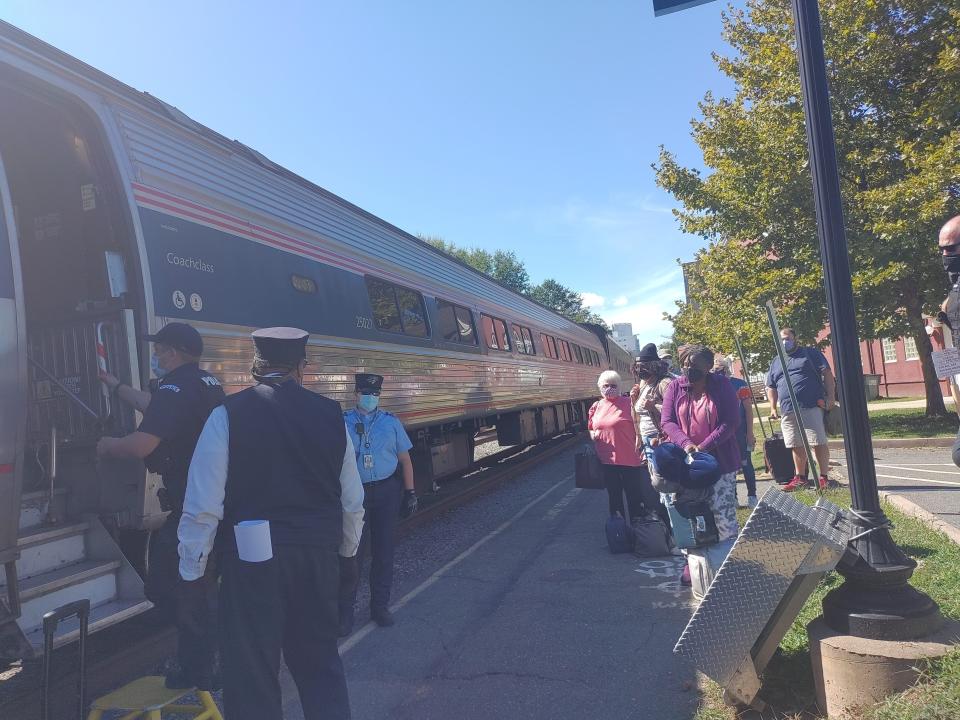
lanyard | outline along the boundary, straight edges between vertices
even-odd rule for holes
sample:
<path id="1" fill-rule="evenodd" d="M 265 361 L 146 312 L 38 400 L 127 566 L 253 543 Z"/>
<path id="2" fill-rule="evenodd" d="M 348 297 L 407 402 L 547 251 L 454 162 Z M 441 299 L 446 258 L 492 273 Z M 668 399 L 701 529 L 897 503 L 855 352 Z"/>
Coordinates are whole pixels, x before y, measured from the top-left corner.
<path id="1" fill-rule="evenodd" d="M 362 439 L 363 445 L 363 449 L 369 452 L 371 446 L 370 441 L 371 432 L 380 415 L 379 409 L 375 410 L 371 418 L 369 426 L 364 422 L 363 418 L 366 417 L 357 413 L 357 416 L 364 427 L 364 431 Z M 359 447 L 356 452 L 359 458 L 360 453 Z"/>

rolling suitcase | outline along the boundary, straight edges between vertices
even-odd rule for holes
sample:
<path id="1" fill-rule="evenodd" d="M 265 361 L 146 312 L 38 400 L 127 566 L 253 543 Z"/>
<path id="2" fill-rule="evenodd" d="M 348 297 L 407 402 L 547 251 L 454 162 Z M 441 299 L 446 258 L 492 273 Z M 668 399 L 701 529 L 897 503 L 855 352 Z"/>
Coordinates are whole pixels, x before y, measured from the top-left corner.
<path id="1" fill-rule="evenodd" d="M 49 720 L 51 715 L 49 700 L 53 646 L 53 637 L 60 622 L 76 615 L 79 621 L 79 656 L 78 679 L 78 717 L 82 720 L 85 716 L 85 657 L 90 607 L 90 599 L 82 599 L 60 607 L 43 615 L 42 622 L 44 637 L 44 652 L 42 666 L 42 682 L 40 702 L 40 720 Z"/>
<path id="2" fill-rule="evenodd" d="M 764 458 L 767 469 L 778 484 L 784 484 L 790 481 L 795 473 L 792 451 L 785 446 L 782 434 L 774 432 L 772 437 L 765 439 L 763 449 Z"/>

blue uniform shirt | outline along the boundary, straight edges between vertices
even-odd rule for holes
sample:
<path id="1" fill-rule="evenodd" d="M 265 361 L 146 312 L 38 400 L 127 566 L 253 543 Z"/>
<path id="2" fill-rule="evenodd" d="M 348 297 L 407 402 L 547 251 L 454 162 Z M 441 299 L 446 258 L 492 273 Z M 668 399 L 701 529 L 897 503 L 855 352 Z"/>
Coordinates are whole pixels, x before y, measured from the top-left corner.
<path id="1" fill-rule="evenodd" d="M 356 453 L 357 464 L 362 482 L 367 483 L 382 480 L 391 476 L 397 469 L 399 453 L 412 449 L 412 444 L 399 419 L 389 412 L 378 409 L 365 416 L 354 408 L 344 413 L 344 420 Z M 362 438 L 355 427 L 361 422 L 365 428 Z"/>
<path id="2" fill-rule="evenodd" d="M 824 355 L 817 349 L 812 347 L 800 347 L 792 353 L 787 354 L 788 370 L 801 408 L 816 408 L 819 400 L 825 399 L 825 388 L 821 376 L 823 371 L 829 367 Z M 779 357 L 775 357 L 768 373 L 766 385 L 777 390 L 781 413 L 792 413 L 793 407 Z"/>

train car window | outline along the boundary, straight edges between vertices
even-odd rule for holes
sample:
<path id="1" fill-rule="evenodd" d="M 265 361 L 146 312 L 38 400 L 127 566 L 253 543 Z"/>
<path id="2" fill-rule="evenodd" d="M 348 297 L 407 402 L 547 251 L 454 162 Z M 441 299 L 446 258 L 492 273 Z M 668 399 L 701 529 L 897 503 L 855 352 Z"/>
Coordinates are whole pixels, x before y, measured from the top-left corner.
<path id="1" fill-rule="evenodd" d="M 568 362 L 572 362 L 572 356 L 569 344 L 566 340 L 560 339 L 561 351 L 561 355 L 564 360 Z"/>
<path id="2" fill-rule="evenodd" d="M 579 345 L 573 344 L 572 348 L 574 352 L 576 361 L 579 364 L 584 364 L 584 360 L 582 351 Z"/>
<path id="3" fill-rule="evenodd" d="M 536 355 L 536 351 L 533 340 L 531 331 L 527 328 L 523 326 L 522 331 L 523 335 L 524 343 L 526 347 L 527 354 L 532 355 Z"/>
<path id="4" fill-rule="evenodd" d="M 400 318 L 400 314 L 397 304 L 395 286 L 384 281 L 371 277 L 366 277 L 365 280 L 375 322 L 379 330 L 402 333 L 403 329 Z"/>
<path id="5" fill-rule="evenodd" d="M 406 288 L 396 287 L 396 294 L 404 333 L 416 337 L 429 337 L 429 332 L 423 298 L 420 293 Z"/>
<path id="6" fill-rule="evenodd" d="M 295 274 L 291 274 L 291 284 L 294 289 L 300 292 L 308 294 L 317 294 L 317 286 L 314 280 L 308 277 Z"/>
<path id="7" fill-rule="evenodd" d="M 500 348 L 503 350 L 509 351 L 511 347 L 508 331 L 505 322 L 499 319 L 494 319 L 494 323 L 496 328 L 498 337 L 500 341 Z"/>
<path id="8" fill-rule="evenodd" d="M 455 310 L 459 335 L 459 341 L 464 344 L 477 345 L 477 339 L 471 311 L 469 309 L 456 305 Z"/>
<path id="9" fill-rule="evenodd" d="M 556 358 L 554 359 L 559 359 L 560 357 L 555 339 L 553 336 L 548 335 L 547 338 L 550 345 L 552 354 L 551 357 Z"/>
<path id="10" fill-rule="evenodd" d="M 505 323 L 500 319 L 481 314 L 481 321 L 482 333 L 486 343 L 489 348 L 509 351 L 510 347 L 509 339 L 507 329 Z"/>
<path id="11" fill-rule="evenodd" d="M 601 364 L 599 356 L 597 352 L 595 351 L 591 351 L 594 359 L 594 364 L 599 367 Z"/>
<path id="12" fill-rule="evenodd" d="M 438 323 L 438 329 L 441 339 L 448 342 L 459 342 L 460 334 L 454 305 L 445 301 L 437 299 Z"/>
<path id="13" fill-rule="evenodd" d="M 478 344 L 471 311 L 466 308 L 438 298 L 437 302 L 439 334 L 442 339 L 447 342 L 474 345 Z"/>
<path id="14" fill-rule="evenodd" d="M 511 324 L 511 332 L 514 346 L 519 353 L 523 354 L 527 354 L 526 348 L 521 327 L 516 324 Z"/>
<path id="15" fill-rule="evenodd" d="M 549 340 L 549 336 L 543 333 L 540 333 L 541 344 L 544 354 L 549 358 L 555 358 L 554 349 L 552 349 Z"/>

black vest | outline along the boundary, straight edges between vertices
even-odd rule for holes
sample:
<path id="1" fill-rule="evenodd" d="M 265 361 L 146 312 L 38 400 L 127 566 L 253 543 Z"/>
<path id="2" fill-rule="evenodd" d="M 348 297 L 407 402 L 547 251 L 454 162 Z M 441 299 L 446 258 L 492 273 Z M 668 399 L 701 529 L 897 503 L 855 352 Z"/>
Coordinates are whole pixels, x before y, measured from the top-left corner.
<path id="1" fill-rule="evenodd" d="M 341 539 L 342 516 L 340 474 L 346 447 L 346 433 L 340 405 L 289 380 L 279 385 L 259 384 L 228 397 L 224 403 L 229 419 L 229 459 L 220 547 L 228 551 L 236 546 L 232 527 L 241 520 L 269 520 L 273 545 L 306 545 L 338 547 Z"/>
<path id="2" fill-rule="evenodd" d="M 951 328 L 954 347 L 960 348 L 960 281 L 953 284 L 948 295 L 948 308 L 946 312 Z"/>

